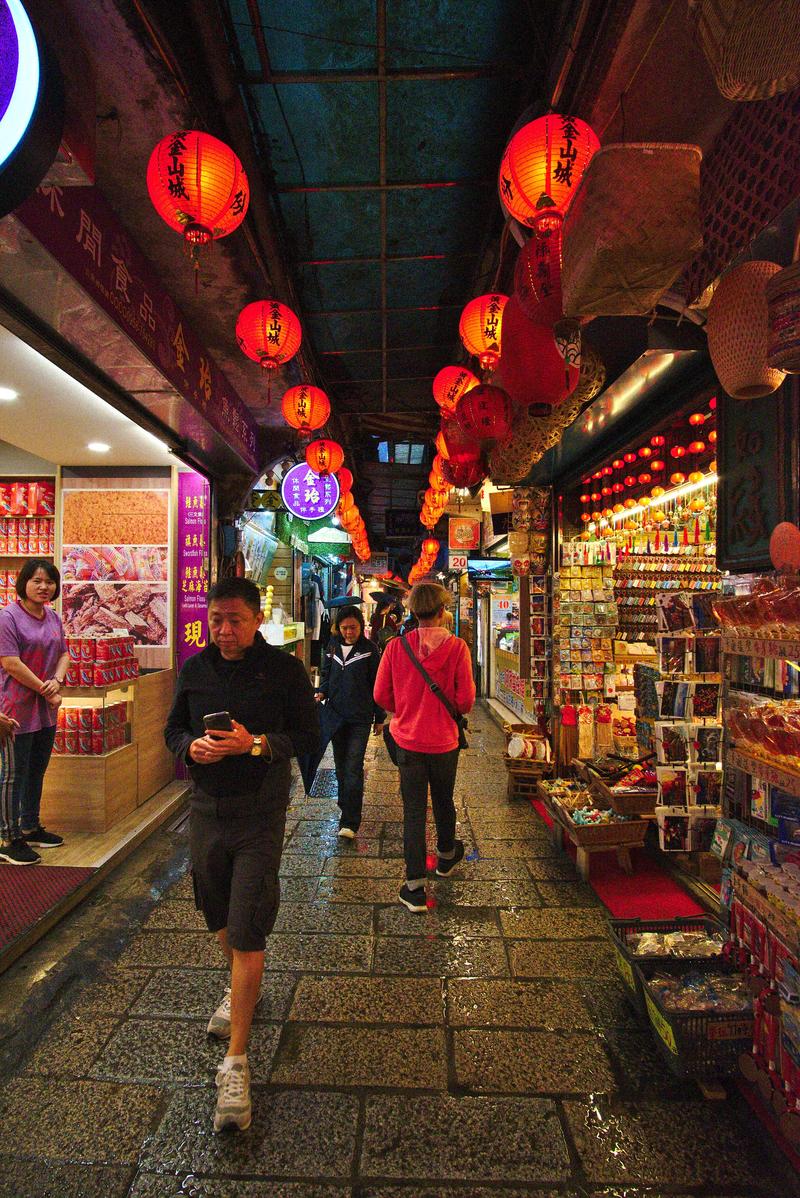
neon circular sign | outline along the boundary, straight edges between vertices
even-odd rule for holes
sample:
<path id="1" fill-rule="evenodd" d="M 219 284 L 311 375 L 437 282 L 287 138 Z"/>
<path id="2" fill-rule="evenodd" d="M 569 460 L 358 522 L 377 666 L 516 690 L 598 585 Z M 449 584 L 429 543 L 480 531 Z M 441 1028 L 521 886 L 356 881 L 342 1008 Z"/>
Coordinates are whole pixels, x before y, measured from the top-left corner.
<path id="1" fill-rule="evenodd" d="M 304 462 L 291 468 L 282 479 L 281 494 L 287 510 L 297 517 L 307 520 L 321 519 L 331 514 L 337 506 L 341 494 L 337 478 L 333 475 L 319 476 Z"/>
<path id="2" fill-rule="evenodd" d="M 0 5 L 0 44 L 2 51 L 0 58 L 0 167 L 4 164 L 22 141 L 29 127 L 37 105 L 41 71 L 39 52 L 35 34 L 28 15 L 19 0 L 1 0 Z"/>

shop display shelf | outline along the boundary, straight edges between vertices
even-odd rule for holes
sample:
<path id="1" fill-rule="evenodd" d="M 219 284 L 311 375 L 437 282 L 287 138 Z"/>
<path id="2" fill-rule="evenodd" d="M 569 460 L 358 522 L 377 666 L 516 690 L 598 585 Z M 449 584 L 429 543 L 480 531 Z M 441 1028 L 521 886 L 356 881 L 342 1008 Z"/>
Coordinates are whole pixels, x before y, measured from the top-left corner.
<path id="1" fill-rule="evenodd" d="M 607 849 L 611 850 L 621 847 L 634 847 L 642 844 L 649 825 L 648 820 L 636 820 L 614 821 L 609 823 L 590 825 L 578 825 L 568 816 L 569 821 L 566 826 L 574 843 L 580 848 L 593 849 Z"/>
<path id="2" fill-rule="evenodd" d="M 129 740 L 123 744 L 102 753 L 88 753 L 84 754 L 76 753 L 54 753 L 54 756 L 60 760 L 73 761 L 99 761 L 111 758 L 127 749 L 131 748 L 131 741 Z M 130 720 L 126 726 L 130 729 Z"/>
<path id="3" fill-rule="evenodd" d="M 135 686 L 139 679 L 139 677 L 101 686 L 81 687 L 65 687 L 62 693 L 62 697 L 65 701 L 71 698 L 90 698 L 103 697 L 112 692 L 118 691 Z"/>
<path id="4" fill-rule="evenodd" d="M 685 1079 L 712 1080 L 737 1074 L 740 1055 L 752 1048 L 754 1021 L 752 1012 L 731 1013 L 685 1012 L 668 1009 L 650 989 L 648 983 L 652 974 L 661 968 L 660 964 L 634 965 L 637 983 L 641 986 L 647 1011 L 657 1048 L 670 1069 L 677 1076 Z M 696 970 L 697 962 L 685 962 L 687 972 Z"/>
<path id="5" fill-rule="evenodd" d="M 730 637 L 723 634 L 721 640 L 721 647 L 723 652 L 748 656 L 765 657 L 780 659 L 796 660 L 800 659 L 800 641 L 760 637 Z"/>
<path id="6" fill-rule="evenodd" d="M 796 772 L 772 765 L 770 762 L 733 746 L 728 748 L 726 754 L 726 761 L 728 765 L 755 776 L 762 780 L 780 788 L 796 797 L 800 797 L 800 772 Z"/>
<path id="7" fill-rule="evenodd" d="M 646 1015 L 645 997 L 641 982 L 635 971 L 637 965 L 652 966 L 668 973 L 684 972 L 687 964 L 700 971 L 722 968 L 723 959 L 721 955 L 709 957 L 648 956 L 633 954 L 627 946 L 629 934 L 686 932 L 703 932 L 710 936 L 717 934 L 726 939 L 728 931 L 721 922 L 709 916 L 687 916 L 667 920 L 609 919 L 609 929 L 615 952 L 617 968 L 626 989 L 626 996 L 640 1015 Z"/>

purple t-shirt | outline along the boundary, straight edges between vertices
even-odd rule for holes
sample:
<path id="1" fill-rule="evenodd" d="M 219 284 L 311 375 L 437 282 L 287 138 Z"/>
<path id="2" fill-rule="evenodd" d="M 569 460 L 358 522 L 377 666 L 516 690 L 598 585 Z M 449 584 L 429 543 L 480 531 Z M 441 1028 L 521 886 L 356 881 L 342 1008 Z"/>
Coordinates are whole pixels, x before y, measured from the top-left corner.
<path id="1" fill-rule="evenodd" d="M 39 620 L 29 614 L 18 600 L 0 610 L 0 658 L 17 656 L 42 682 L 52 678 L 60 658 L 67 650 L 61 619 L 52 608 L 44 607 L 44 619 Z M 0 669 L 0 710 L 19 721 L 21 733 L 30 733 L 56 724 L 58 709 L 48 704 L 45 698 Z"/>

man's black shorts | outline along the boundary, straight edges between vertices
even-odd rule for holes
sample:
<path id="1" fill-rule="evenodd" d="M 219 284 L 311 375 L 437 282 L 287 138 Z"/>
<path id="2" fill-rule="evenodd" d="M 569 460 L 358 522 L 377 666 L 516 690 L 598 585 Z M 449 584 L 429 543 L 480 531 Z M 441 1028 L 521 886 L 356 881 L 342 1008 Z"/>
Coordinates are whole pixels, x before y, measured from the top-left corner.
<path id="1" fill-rule="evenodd" d="M 278 875 L 286 821 L 286 807 L 279 803 L 256 815 L 221 819 L 192 810 L 190 818 L 190 844 L 196 905 L 202 911 L 210 931 L 216 932 L 227 926 L 229 947 L 242 951 L 259 951 L 264 949 L 278 912 L 280 893 Z"/>

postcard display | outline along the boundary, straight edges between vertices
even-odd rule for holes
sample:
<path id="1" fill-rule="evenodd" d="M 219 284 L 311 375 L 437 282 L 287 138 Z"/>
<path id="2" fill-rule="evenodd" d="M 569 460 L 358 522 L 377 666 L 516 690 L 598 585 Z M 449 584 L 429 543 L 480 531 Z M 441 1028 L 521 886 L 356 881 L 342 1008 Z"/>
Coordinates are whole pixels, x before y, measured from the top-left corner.
<path id="1" fill-rule="evenodd" d="M 666 852 L 694 855 L 682 861 L 690 871 L 711 880 L 718 871 L 710 853 L 722 797 L 721 640 L 709 592 L 666 592 L 656 595 L 657 624 L 657 665 L 636 664 L 634 671 L 637 740 L 641 753 L 655 753 L 658 799 L 656 810 L 660 848 Z"/>
<path id="2" fill-rule="evenodd" d="M 43 817 L 59 831 L 106 831 L 174 778 L 174 765 L 163 744 L 163 726 L 174 681 L 171 659 L 169 597 L 171 502 L 170 478 L 66 479 L 63 473 L 59 499 L 61 523 L 60 562 L 62 577 L 61 613 L 67 639 L 69 661 L 52 762 L 43 791 Z"/>

